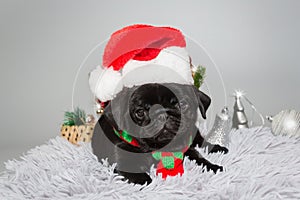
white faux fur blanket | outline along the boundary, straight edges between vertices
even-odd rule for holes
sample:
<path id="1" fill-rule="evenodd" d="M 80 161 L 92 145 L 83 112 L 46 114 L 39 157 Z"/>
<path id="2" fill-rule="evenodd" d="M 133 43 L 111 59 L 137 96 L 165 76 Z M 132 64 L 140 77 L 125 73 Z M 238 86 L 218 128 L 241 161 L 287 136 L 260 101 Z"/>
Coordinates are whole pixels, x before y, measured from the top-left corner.
<path id="1" fill-rule="evenodd" d="M 255 127 L 256 128 L 233 131 L 230 134 L 231 141 L 228 154 L 224 155 L 219 153 L 207 155 L 202 148 L 200 152 L 212 162 L 223 165 L 225 169 L 223 173 L 202 172 L 202 168 L 185 159 L 185 174 L 181 177 L 172 177 L 165 180 L 155 176 L 154 168 L 151 172 L 154 181 L 148 186 L 133 185 L 123 182 L 120 177 L 113 173 L 113 166 L 109 166 L 106 162 L 100 163 L 92 153 L 89 144 L 78 147 L 68 143 L 65 139 L 58 137 L 52 139 L 45 145 L 32 149 L 18 161 L 14 160 L 6 162 L 6 171 L 0 175 L 0 199 L 51 199 L 55 200 L 76 199 L 92 199 L 96 200 L 103 199 L 190 199 L 273 199 L 300 199 L 300 138 L 290 138 L 282 136 L 273 136 L 268 128 Z"/>

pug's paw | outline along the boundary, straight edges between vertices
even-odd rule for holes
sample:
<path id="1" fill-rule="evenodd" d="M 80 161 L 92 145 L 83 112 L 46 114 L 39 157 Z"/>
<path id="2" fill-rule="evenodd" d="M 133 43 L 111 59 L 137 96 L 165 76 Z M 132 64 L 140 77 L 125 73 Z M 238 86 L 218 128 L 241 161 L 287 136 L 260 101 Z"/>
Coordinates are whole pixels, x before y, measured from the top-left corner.
<path id="1" fill-rule="evenodd" d="M 217 145 L 213 145 L 212 149 L 210 149 L 209 153 L 215 153 L 220 152 L 226 154 L 228 153 L 228 149 L 226 147 L 222 147 L 222 146 L 215 144 Z"/>
<path id="2" fill-rule="evenodd" d="M 218 165 L 213 165 L 215 164 L 207 166 L 208 171 L 212 171 L 216 174 L 219 170 L 219 172 L 223 172 L 223 167 Z"/>
<path id="3" fill-rule="evenodd" d="M 120 171 L 116 169 L 115 168 L 115 173 L 117 173 L 123 176 L 124 177 L 123 180 L 126 181 L 126 180 L 130 183 L 138 184 L 143 185 L 146 183 L 148 186 L 152 181 L 152 180 L 150 176 L 146 173 L 133 173 Z"/>

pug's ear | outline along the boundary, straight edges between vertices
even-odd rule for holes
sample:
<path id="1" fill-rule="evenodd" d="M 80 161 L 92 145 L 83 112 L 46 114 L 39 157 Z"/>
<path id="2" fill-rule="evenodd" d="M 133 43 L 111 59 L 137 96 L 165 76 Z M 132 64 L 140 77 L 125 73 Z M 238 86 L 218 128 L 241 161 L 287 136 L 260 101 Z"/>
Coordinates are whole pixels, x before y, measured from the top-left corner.
<path id="1" fill-rule="evenodd" d="M 210 97 L 205 94 L 195 87 L 195 92 L 197 96 L 198 100 L 198 104 L 201 114 L 204 119 L 206 119 L 206 112 L 211 103 L 211 101 Z"/>

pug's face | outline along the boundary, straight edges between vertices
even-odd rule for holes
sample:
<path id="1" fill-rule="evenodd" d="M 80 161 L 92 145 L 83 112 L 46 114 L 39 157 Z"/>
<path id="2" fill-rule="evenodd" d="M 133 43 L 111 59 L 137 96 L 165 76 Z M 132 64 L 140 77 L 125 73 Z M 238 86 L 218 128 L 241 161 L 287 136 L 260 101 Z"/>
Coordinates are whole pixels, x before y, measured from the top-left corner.
<path id="1" fill-rule="evenodd" d="M 172 142 L 173 143 L 168 150 L 180 150 L 188 145 L 188 138 L 197 132 L 197 129 L 195 125 L 197 118 L 197 109 L 199 108 L 203 118 L 207 118 L 205 114 L 210 102 L 210 98 L 193 86 L 189 85 L 184 85 L 172 83 L 166 84 L 147 84 L 130 88 L 125 88 L 114 98 L 110 104 L 111 114 L 116 125 L 121 130 L 125 130 L 131 135 L 138 138 L 140 144 L 142 144 L 142 148 L 152 151 L 163 148 Z"/>

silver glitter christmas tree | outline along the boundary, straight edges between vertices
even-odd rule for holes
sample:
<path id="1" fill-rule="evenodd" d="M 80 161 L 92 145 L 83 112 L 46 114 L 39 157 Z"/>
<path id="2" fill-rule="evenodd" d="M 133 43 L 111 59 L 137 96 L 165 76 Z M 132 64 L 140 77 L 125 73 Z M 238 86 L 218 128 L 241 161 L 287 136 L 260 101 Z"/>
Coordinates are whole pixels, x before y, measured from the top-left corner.
<path id="1" fill-rule="evenodd" d="M 236 91 L 234 95 L 235 99 L 234 109 L 233 113 L 232 122 L 232 128 L 238 129 L 243 128 L 249 128 L 248 123 L 248 121 L 246 115 L 244 111 L 244 107 L 241 101 L 241 97 L 245 94 L 244 93 L 240 91 Z"/>
<path id="2" fill-rule="evenodd" d="M 206 138 L 207 141 L 212 144 L 217 144 L 224 147 L 228 147 L 229 143 L 229 137 L 228 135 L 230 131 L 230 123 L 231 119 L 228 113 L 228 108 L 226 107 L 224 107 L 221 112 L 221 113 L 216 115 L 215 121 L 213 126 L 211 130 L 208 134 Z"/>

